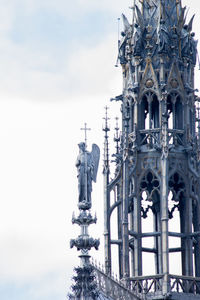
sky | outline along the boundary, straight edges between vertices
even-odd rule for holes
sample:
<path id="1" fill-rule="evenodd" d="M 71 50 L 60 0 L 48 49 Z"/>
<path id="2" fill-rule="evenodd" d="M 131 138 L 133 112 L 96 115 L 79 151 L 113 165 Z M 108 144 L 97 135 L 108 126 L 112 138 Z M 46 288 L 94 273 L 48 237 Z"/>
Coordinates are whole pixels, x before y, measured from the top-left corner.
<path id="1" fill-rule="evenodd" d="M 70 223 L 73 211 L 77 212 L 77 176 L 75 162 L 78 152 L 78 143 L 84 140 L 84 134 L 80 129 L 86 121 L 91 130 L 88 134 L 89 149 L 94 142 L 101 148 L 101 158 L 103 154 L 103 137 L 102 128 L 105 105 L 109 106 L 111 130 L 110 136 L 113 137 L 114 119 L 119 113 L 119 106 L 108 99 L 120 94 L 122 86 L 120 68 L 116 68 L 118 30 L 117 19 L 123 11 L 131 20 L 131 0 L 24 0 L 0 0 L 0 137 L 1 141 L 0 156 L 0 294 L 1 300 L 56 300 L 65 299 L 70 287 L 73 268 L 79 264 L 77 251 L 69 248 L 70 239 L 78 237 L 79 227 Z M 98 224 L 91 226 L 91 236 L 101 239 L 100 251 L 91 253 L 103 264 L 103 202 L 102 163 L 101 159 L 97 183 L 93 187 L 93 213 L 97 212 Z M 194 28 L 197 39 L 200 35 L 198 24 L 200 13 L 200 2 L 185 0 L 184 4 L 190 5 L 190 16 L 194 11 L 197 16 L 195 20 Z M 199 77 L 197 69 L 197 82 Z"/>

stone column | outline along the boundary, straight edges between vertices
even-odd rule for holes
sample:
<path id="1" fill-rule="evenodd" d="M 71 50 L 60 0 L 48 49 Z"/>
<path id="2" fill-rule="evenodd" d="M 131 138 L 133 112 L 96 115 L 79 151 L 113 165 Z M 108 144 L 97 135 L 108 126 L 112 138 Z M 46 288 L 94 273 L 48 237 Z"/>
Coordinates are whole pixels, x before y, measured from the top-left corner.
<path id="1" fill-rule="evenodd" d="M 168 234 L 168 158 L 168 125 L 167 102 L 167 93 L 163 92 L 162 98 L 163 104 L 163 113 L 162 118 L 163 116 L 162 129 L 162 147 L 161 168 L 161 172 L 162 176 L 161 183 L 161 228 L 162 250 L 162 268 L 164 277 L 163 278 L 163 285 L 162 289 L 163 291 L 163 295 L 167 295 L 169 292 L 169 257 Z"/>
<path id="2" fill-rule="evenodd" d="M 124 108 L 124 114 L 123 118 L 124 122 L 124 139 L 123 160 L 123 200 L 122 227 L 122 238 L 123 256 L 122 261 L 123 259 L 123 277 L 125 280 L 130 276 L 129 259 L 129 237 L 128 218 L 128 208 L 129 184 L 129 170 L 128 163 L 129 163 L 128 159 L 129 155 L 128 150 L 129 146 L 128 141 L 129 127 L 130 113 L 130 109 L 128 101 L 128 99 L 125 99 Z"/>
<path id="3" fill-rule="evenodd" d="M 108 108 L 106 107 L 105 125 L 103 129 L 105 133 L 104 146 L 104 166 L 103 170 L 104 182 L 104 242 L 105 264 L 106 274 L 111 275 L 111 256 L 110 227 L 110 213 L 109 215 L 110 207 L 110 198 L 109 181 L 110 170 L 109 165 L 109 151 L 108 144 L 109 146 L 108 139 L 108 133 L 110 130 L 108 126 L 108 117 L 107 112 Z"/>

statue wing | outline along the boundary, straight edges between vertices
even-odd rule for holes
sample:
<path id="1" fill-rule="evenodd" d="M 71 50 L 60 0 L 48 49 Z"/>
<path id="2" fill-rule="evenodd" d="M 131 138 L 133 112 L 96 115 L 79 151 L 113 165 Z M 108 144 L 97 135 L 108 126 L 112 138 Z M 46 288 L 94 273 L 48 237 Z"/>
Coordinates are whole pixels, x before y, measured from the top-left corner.
<path id="1" fill-rule="evenodd" d="M 96 181 L 97 174 L 99 163 L 100 155 L 100 151 L 99 147 L 95 144 L 92 145 L 92 150 L 91 154 L 93 166 L 92 179 L 95 183 Z"/>
<path id="2" fill-rule="evenodd" d="M 125 15 L 123 14 L 122 13 L 122 18 L 124 26 L 124 31 L 127 32 L 129 30 L 130 26 L 129 22 Z"/>

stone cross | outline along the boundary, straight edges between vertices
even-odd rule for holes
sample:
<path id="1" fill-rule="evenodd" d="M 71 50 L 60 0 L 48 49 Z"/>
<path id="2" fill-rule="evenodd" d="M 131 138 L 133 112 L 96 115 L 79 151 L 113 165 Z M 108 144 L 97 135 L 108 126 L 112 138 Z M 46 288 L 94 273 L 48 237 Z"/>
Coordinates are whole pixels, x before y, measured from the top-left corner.
<path id="1" fill-rule="evenodd" d="M 84 126 L 85 127 L 80 129 L 83 130 L 84 130 L 85 134 L 85 148 L 87 148 L 87 131 L 91 130 L 91 128 L 87 128 L 87 123 L 85 123 Z"/>

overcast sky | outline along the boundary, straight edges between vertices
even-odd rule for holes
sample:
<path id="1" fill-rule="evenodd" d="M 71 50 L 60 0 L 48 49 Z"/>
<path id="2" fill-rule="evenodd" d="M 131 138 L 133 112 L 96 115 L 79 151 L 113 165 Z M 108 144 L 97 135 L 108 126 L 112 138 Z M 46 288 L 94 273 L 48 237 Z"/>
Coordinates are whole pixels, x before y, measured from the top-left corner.
<path id="1" fill-rule="evenodd" d="M 0 136 L 1 140 L 0 157 L 0 296 L 1 300 L 56 300 L 65 299 L 70 286 L 73 269 L 79 262 L 76 250 L 69 250 L 69 240 L 79 235 L 79 228 L 71 225 L 72 212 L 77 210 L 77 185 L 76 170 L 74 165 L 78 151 L 78 144 L 84 137 L 80 129 L 86 121 L 92 129 L 88 136 L 89 141 L 97 143 L 102 148 L 103 139 L 102 127 L 105 104 L 110 105 L 111 129 L 119 107 L 109 103 L 109 98 L 121 94 L 121 70 L 114 67 L 117 55 L 117 19 L 123 11 L 131 19 L 131 11 L 127 8 L 133 3 L 129 0 L 0 0 Z M 93 203 L 98 219 L 98 225 L 91 228 L 92 236 L 102 238 L 103 232 L 102 160 L 98 176 L 98 183 L 94 186 Z M 200 5 L 198 0 L 188 1 L 183 2 L 189 4 L 192 12 L 196 11 L 195 28 L 199 39 L 198 22 L 200 15 Z M 103 240 L 100 250 L 96 257 L 103 262 Z"/>

